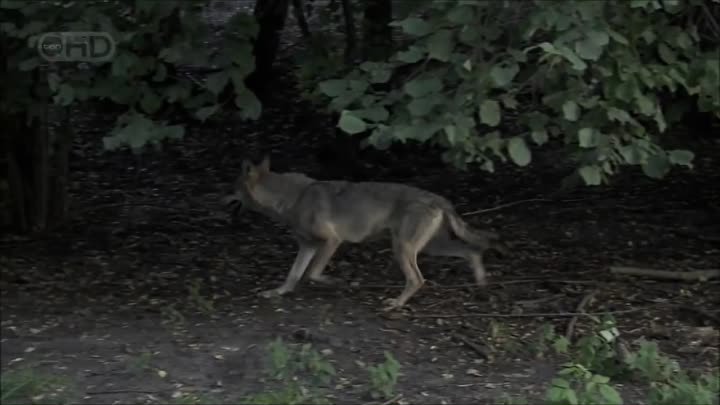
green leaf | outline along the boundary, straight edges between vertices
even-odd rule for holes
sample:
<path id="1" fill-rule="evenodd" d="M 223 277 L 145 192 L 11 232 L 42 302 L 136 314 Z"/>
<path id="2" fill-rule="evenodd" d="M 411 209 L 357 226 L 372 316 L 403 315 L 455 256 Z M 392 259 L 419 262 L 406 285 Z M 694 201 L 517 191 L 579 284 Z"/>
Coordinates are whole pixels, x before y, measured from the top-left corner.
<path id="1" fill-rule="evenodd" d="M 319 83 L 319 88 L 321 92 L 330 97 L 337 97 L 346 91 L 347 91 L 347 82 L 344 80 L 334 79 L 332 80 L 327 80 Z"/>
<path id="2" fill-rule="evenodd" d="M 592 376 L 591 381 L 597 384 L 605 384 L 609 383 L 610 379 L 609 377 L 597 374 L 596 374 Z"/>
<path id="3" fill-rule="evenodd" d="M 602 184 L 602 172 L 601 168 L 595 165 L 589 166 L 584 166 L 580 168 L 578 172 L 584 181 L 586 185 L 596 186 Z"/>
<path id="4" fill-rule="evenodd" d="M 164 93 L 167 100 L 171 103 L 178 101 L 182 101 L 186 99 L 190 96 L 191 92 L 189 85 L 185 82 L 178 84 L 174 84 L 165 88 Z"/>
<path id="5" fill-rule="evenodd" d="M 445 29 L 438 30 L 428 39 L 428 49 L 429 57 L 445 62 L 447 62 L 454 47 L 453 33 L 449 30 Z"/>
<path id="6" fill-rule="evenodd" d="M 658 127 L 659 132 L 663 132 L 666 130 L 667 126 L 662 109 L 661 108 L 657 108 L 653 117 Z"/>
<path id="7" fill-rule="evenodd" d="M 605 404 L 612 405 L 622 405 L 623 401 L 620 395 L 617 390 L 611 386 L 606 384 L 604 384 L 599 386 L 599 393 L 603 398 Z"/>
<path id="8" fill-rule="evenodd" d="M 394 26 L 400 26 L 405 33 L 414 36 L 422 36 L 426 35 L 432 31 L 432 26 L 427 22 L 419 18 L 415 17 L 411 17 L 405 19 L 398 22 L 393 22 L 389 25 Z"/>
<path id="9" fill-rule="evenodd" d="M 506 86 L 511 83 L 520 70 L 518 64 L 513 62 L 513 63 L 498 64 L 492 67 L 490 71 L 490 76 L 493 82 L 496 87 L 501 88 Z"/>
<path id="10" fill-rule="evenodd" d="M 579 105 L 575 101 L 569 100 L 563 104 L 562 108 L 565 119 L 569 121 L 577 121 L 579 117 L 580 109 Z"/>
<path id="11" fill-rule="evenodd" d="M 603 52 L 603 47 L 597 44 L 591 39 L 587 37 L 587 39 L 582 40 L 575 43 L 575 51 L 578 56 L 583 59 L 595 61 L 599 59 Z"/>
<path id="12" fill-rule="evenodd" d="M 514 137 L 509 139 L 508 146 L 508 151 L 509 155 L 513 162 L 519 166 L 527 166 L 531 161 L 531 153 L 523 137 Z"/>
<path id="13" fill-rule="evenodd" d="M 555 387 L 560 388 L 567 389 L 571 388 L 570 384 L 567 380 L 559 378 L 553 378 L 552 381 L 552 386 Z"/>
<path id="14" fill-rule="evenodd" d="M 555 351 L 560 354 L 564 354 L 568 353 L 568 350 L 570 346 L 570 341 L 564 336 L 560 336 L 552 344 Z"/>
<path id="15" fill-rule="evenodd" d="M 167 69 L 165 65 L 162 61 L 158 61 L 157 68 L 157 69 L 154 76 L 153 76 L 152 80 L 156 82 L 160 82 L 164 81 L 167 77 Z"/>
<path id="16" fill-rule="evenodd" d="M 654 100 L 653 100 L 641 93 L 637 93 L 635 96 L 635 100 L 638 107 L 643 115 L 649 116 L 653 116 L 655 112 L 655 104 Z"/>
<path id="17" fill-rule="evenodd" d="M 669 161 L 673 164 L 685 166 L 691 168 L 693 167 L 693 161 L 695 156 L 693 152 L 688 150 L 669 150 L 668 153 Z"/>
<path id="18" fill-rule="evenodd" d="M 443 89 L 443 84 L 441 80 L 437 77 L 433 77 L 428 79 L 415 79 L 411 81 L 406 83 L 404 87 L 405 93 L 415 98 L 418 98 L 432 93 L 436 93 Z"/>
<path id="19" fill-rule="evenodd" d="M 623 45 L 629 45 L 629 42 L 627 38 L 621 34 L 611 29 L 607 31 L 609 32 L 608 33 L 613 40 Z"/>
<path id="20" fill-rule="evenodd" d="M 444 131 L 449 144 L 453 147 L 457 142 L 459 137 L 458 136 L 458 130 L 456 126 L 452 125 L 449 125 L 444 127 Z"/>
<path id="21" fill-rule="evenodd" d="M 661 42 L 658 46 L 658 51 L 661 59 L 666 63 L 670 65 L 677 63 L 677 57 L 674 51 L 667 46 L 666 44 Z"/>
<path id="22" fill-rule="evenodd" d="M 351 135 L 363 132 L 367 129 L 366 123 L 361 119 L 355 116 L 352 112 L 346 110 L 343 111 L 339 120 L 338 127 L 345 132 Z"/>
<path id="23" fill-rule="evenodd" d="M 580 147 L 585 148 L 590 148 L 598 146 L 597 132 L 594 128 L 590 128 L 584 127 L 586 128 L 581 128 L 578 132 L 578 142 Z"/>
<path id="24" fill-rule="evenodd" d="M 543 129 L 539 129 L 537 130 L 533 130 L 531 133 L 531 137 L 533 140 L 537 145 L 541 145 L 545 144 L 548 140 L 549 138 L 547 130 Z"/>
<path id="25" fill-rule="evenodd" d="M 140 63 L 136 55 L 126 52 L 118 52 L 113 59 L 111 71 L 113 76 L 122 77 L 129 77 L 129 70 L 134 67 L 136 63 Z"/>
<path id="26" fill-rule="evenodd" d="M 219 108 L 220 106 L 219 104 L 215 104 L 213 105 L 212 105 L 201 108 L 195 112 L 195 116 L 201 121 L 203 122 L 207 120 L 207 118 L 214 114 Z"/>
<path id="27" fill-rule="evenodd" d="M 643 8 L 647 7 L 648 4 L 652 2 L 652 0 L 630 0 L 630 7 L 633 8 Z"/>
<path id="28" fill-rule="evenodd" d="M 66 83 L 62 83 L 58 88 L 58 92 L 54 97 L 54 102 L 59 105 L 63 106 L 67 106 L 71 104 L 74 100 L 75 96 L 75 91 L 73 87 Z"/>
<path id="29" fill-rule="evenodd" d="M 149 114 L 153 114 L 157 112 L 161 107 L 163 103 L 162 99 L 152 90 L 147 88 L 143 91 L 143 95 L 140 101 L 140 105 L 143 111 Z"/>
<path id="30" fill-rule="evenodd" d="M 410 64 L 416 63 L 421 60 L 425 57 L 425 51 L 421 48 L 417 46 L 412 46 L 407 49 L 408 50 L 397 52 L 396 57 L 399 61 Z"/>
<path id="31" fill-rule="evenodd" d="M 213 73 L 207 77 L 206 86 L 209 91 L 216 95 L 220 94 L 227 84 L 230 78 L 228 71 L 220 71 L 222 72 Z"/>
<path id="32" fill-rule="evenodd" d="M 631 117 L 627 111 L 619 109 L 614 107 L 607 108 L 607 117 L 612 121 L 617 121 L 623 123 L 629 123 L 637 125 L 637 121 Z"/>
<path id="33" fill-rule="evenodd" d="M 592 42 L 598 46 L 603 47 L 609 44 L 610 36 L 608 32 L 599 30 L 592 30 L 587 33 L 588 37 Z"/>
<path id="34" fill-rule="evenodd" d="M 48 85 L 51 91 L 56 92 L 62 80 L 60 76 L 60 75 L 54 72 L 49 72 L 48 75 L 47 79 Z"/>
<path id="35" fill-rule="evenodd" d="M 635 145 L 626 145 L 619 148 L 619 152 L 627 164 L 635 165 L 641 163 L 643 156 L 640 149 Z"/>
<path id="36" fill-rule="evenodd" d="M 474 10 L 470 7 L 462 4 L 451 8 L 447 15 L 447 19 L 452 23 L 458 25 L 467 25 L 471 23 L 475 17 Z"/>
<path id="37" fill-rule="evenodd" d="M 511 109 L 515 109 L 517 108 L 519 104 L 517 100 L 513 95 L 506 93 L 501 96 L 501 99 L 502 103 L 506 108 Z"/>
<path id="38" fill-rule="evenodd" d="M 566 399 L 568 404 L 571 405 L 578 405 L 579 401 L 578 400 L 577 395 L 574 390 L 570 389 L 569 388 L 566 392 Z"/>
<path id="39" fill-rule="evenodd" d="M 656 179 L 661 179 L 669 172 L 670 168 L 670 163 L 666 155 L 663 153 L 661 154 L 652 155 L 648 157 L 646 162 L 642 165 L 642 169 L 646 176 Z"/>
<path id="40" fill-rule="evenodd" d="M 498 125 L 501 121 L 502 116 L 501 113 L 501 108 L 499 102 L 495 100 L 485 100 L 481 103 L 479 111 L 480 121 L 485 124 L 493 127 Z"/>
<path id="41" fill-rule="evenodd" d="M 234 100 L 236 105 L 240 110 L 239 114 L 242 119 L 251 120 L 256 120 L 261 116 L 262 112 L 262 105 L 260 101 L 254 93 L 250 90 L 246 90 L 238 94 Z"/>
<path id="42" fill-rule="evenodd" d="M 363 110 L 359 110 L 353 111 L 354 114 L 363 119 L 369 120 L 375 122 L 379 122 L 387 120 L 389 116 L 389 113 L 387 109 L 381 106 L 374 106 Z"/>
<path id="43" fill-rule="evenodd" d="M 561 46 L 556 49 L 563 57 L 571 63 L 573 69 L 578 71 L 582 71 L 587 69 L 587 64 L 580 58 L 578 56 L 575 52 L 566 46 Z"/>
<path id="44" fill-rule="evenodd" d="M 416 98 L 411 101 L 408 105 L 408 111 L 414 116 L 419 117 L 427 115 L 433 108 L 436 105 L 435 98 L 431 96 Z"/>
<path id="45" fill-rule="evenodd" d="M 693 40 L 687 32 L 682 31 L 678 33 L 679 34 L 675 37 L 674 41 L 678 48 L 688 50 L 686 49 L 690 49 L 693 45 Z"/>

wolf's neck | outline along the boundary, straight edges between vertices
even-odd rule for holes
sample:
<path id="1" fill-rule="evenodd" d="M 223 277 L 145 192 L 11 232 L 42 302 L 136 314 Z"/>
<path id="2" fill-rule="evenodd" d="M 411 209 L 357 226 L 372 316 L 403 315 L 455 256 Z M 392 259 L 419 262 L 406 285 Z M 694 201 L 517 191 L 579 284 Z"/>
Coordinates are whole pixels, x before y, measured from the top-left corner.
<path id="1" fill-rule="evenodd" d="M 293 210 L 298 199 L 307 187 L 316 180 L 300 173 L 284 173 L 276 178 L 277 195 L 282 197 L 275 201 L 271 209 L 276 219 L 284 223 L 289 223 L 294 220 Z"/>

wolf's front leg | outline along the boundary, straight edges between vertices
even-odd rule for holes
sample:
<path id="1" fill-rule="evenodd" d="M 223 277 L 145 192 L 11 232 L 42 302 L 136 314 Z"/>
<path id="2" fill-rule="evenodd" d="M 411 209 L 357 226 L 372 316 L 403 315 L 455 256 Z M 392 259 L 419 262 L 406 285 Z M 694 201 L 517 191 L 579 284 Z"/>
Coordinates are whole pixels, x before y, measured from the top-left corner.
<path id="1" fill-rule="evenodd" d="M 314 259 L 309 271 L 309 279 L 315 282 L 328 285 L 336 285 L 340 283 L 336 278 L 323 274 L 323 272 L 327 266 L 329 261 L 337 250 L 341 243 L 341 240 L 337 238 L 332 238 L 323 242 L 323 243 Z"/>
<path id="2" fill-rule="evenodd" d="M 318 249 L 314 246 L 301 244 L 295 260 L 291 269 L 289 272 L 285 281 L 280 287 L 262 292 L 259 294 L 261 297 L 268 298 L 275 296 L 279 296 L 293 291 L 298 282 L 302 277 L 310 262 Z"/>

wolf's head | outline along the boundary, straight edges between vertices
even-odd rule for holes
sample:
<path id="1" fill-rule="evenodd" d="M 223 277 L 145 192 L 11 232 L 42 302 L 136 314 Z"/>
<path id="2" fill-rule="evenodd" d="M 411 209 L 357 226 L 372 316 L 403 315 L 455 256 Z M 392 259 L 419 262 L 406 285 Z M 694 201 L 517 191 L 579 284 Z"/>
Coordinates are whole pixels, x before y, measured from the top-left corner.
<path id="1" fill-rule="evenodd" d="M 287 206 L 295 201 L 303 188 L 314 180 L 300 173 L 278 173 L 270 171 L 270 158 L 266 155 L 257 166 L 247 159 L 243 161 L 240 175 L 234 185 L 234 193 L 222 199 L 223 204 L 231 207 L 234 215 L 244 208 L 269 214 L 280 214 Z"/>

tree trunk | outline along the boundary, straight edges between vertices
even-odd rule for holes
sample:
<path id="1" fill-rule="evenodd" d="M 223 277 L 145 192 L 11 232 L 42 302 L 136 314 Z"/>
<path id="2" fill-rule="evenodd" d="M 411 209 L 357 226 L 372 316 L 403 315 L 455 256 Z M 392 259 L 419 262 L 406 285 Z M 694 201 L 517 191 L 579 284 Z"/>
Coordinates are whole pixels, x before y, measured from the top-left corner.
<path id="1" fill-rule="evenodd" d="M 293 10 L 294 16 L 304 38 L 310 40 L 312 39 L 312 33 L 311 33 L 303 7 L 303 0 L 292 0 Z"/>
<path id="2" fill-rule="evenodd" d="M 272 67 L 276 58 L 279 46 L 281 33 L 284 27 L 288 12 L 290 0 L 257 0 L 255 5 L 254 14 L 259 26 L 259 31 L 254 45 L 255 67 L 254 72 L 250 74 L 246 80 L 246 84 L 258 97 L 262 101 L 264 100 L 267 87 L 273 76 Z"/>
<path id="3" fill-rule="evenodd" d="M 342 0 L 342 8 L 345 27 L 346 47 L 344 56 L 345 64 L 350 65 L 354 62 L 356 54 L 356 46 L 357 42 L 355 21 L 354 16 L 354 11 L 350 0 Z"/>
<path id="4" fill-rule="evenodd" d="M 363 32 L 362 55 L 364 59 L 377 61 L 385 59 L 391 55 L 393 49 L 392 42 L 392 29 L 389 25 L 392 21 L 392 0 L 366 0 L 364 3 Z"/>

